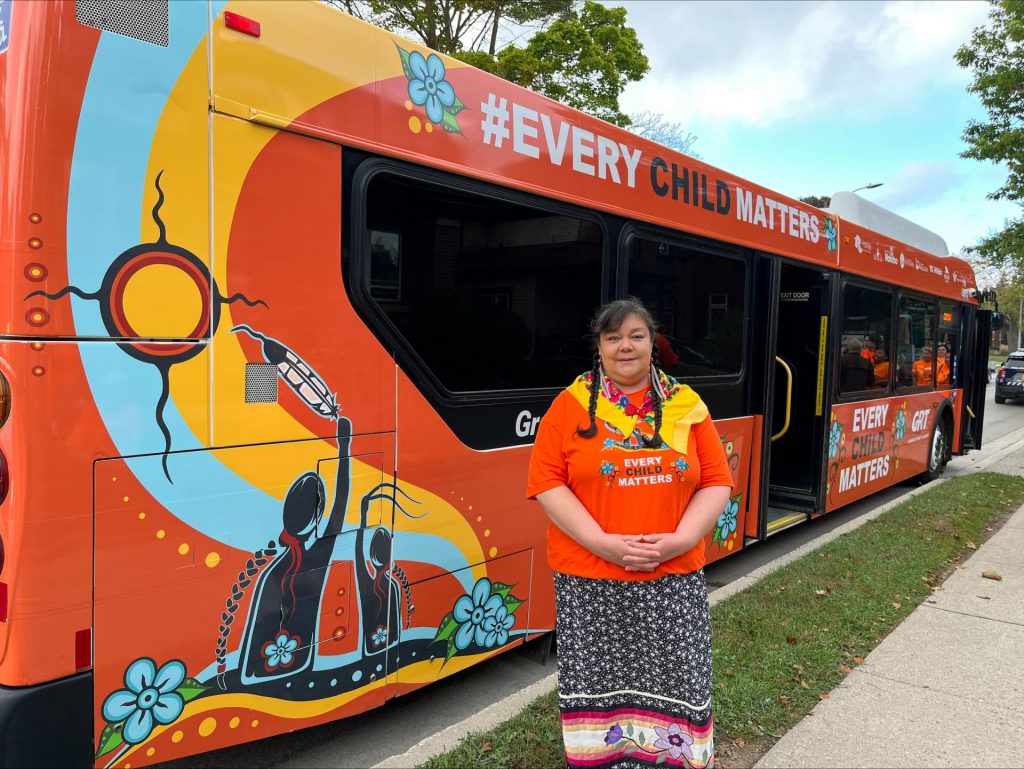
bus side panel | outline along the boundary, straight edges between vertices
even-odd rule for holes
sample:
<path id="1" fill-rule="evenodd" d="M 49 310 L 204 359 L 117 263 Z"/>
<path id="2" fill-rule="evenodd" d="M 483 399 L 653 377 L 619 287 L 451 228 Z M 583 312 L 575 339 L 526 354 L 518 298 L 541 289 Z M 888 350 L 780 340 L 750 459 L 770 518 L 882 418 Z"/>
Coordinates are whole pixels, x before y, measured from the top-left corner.
<path id="1" fill-rule="evenodd" d="M 526 499 L 526 480 L 531 446 L 521 446 L 489 451 L 474 451 L 462 444 L 403 371 L 399 375 L 399 476 L 406 481 L 432 490 L 435 496 L 421 508 L 433 512 L 419 521 L 399 516 L 396 520 L 396 535 L 401 539 L 403 531 L 422 530 L 436 542 L 449 541 L 448 554 L 437 560 L 449 573 L 471 566 L 475 586 L 485 579 L 493 591 L 499 591 L 491 567 L 493 559 L 533 549 L 530 570 L 520 575 L 502 602 L 509 606 L 509 640 L 551 630 L 554 626 L 554 600 L 552 578 L 546 557 L 545 540 L 548 521 L 539 505 Z"/>
<path id="2" fill-rule="evenodd" d="M 0 432 L 0 444 L 10 472 L 9 494 L 0 509 L 0 535 L 3 545 L 2 579 L 7 595 L 7 617 L 0 624 L 0 686 L 27 686 L 70 675 L 91 665 L 88 647 L 91 624 L 91 464 L 96 457 L 114 450 L 88 394 L 77 343 L 67 342 L 29 342 L 0 341 L 0 369 L 11 388 L 11 416 Z M 77 651 L 76 638 L 84 638 L 85 650 Z"/>
<path id="3" fill-rule="evenodd" d="M 395 366 L 392 358 L 360 320 L 347 299 L 341 272 L 341 149 L 335 145 L 214 114 L 215 271 L 227 293 L 248 297 L 226 309 L 221 335 L 214 350 L 214 440 L 219 446 L 307 437 L 325 432 L 325 420 L 337 414 L 351 416 L 356 432 L 395 430 Z M 253 406 L 260 365 L 279 379 L 263 404 Z"/>
<path id="4" fill-rule="evenodd" d="M 356 636 L 361 618 L 376 601 L 372 591 L 351 592 L 350 582 L 328 579 L 331 572 L 350 574 L 369 567 L 360 552 L 369 532 L 390 531 L 390 507 L 371 497 L 384 481 L 393 481 L 394 438 L 391 434 L 349 435 L 347 420 L 340 420 L 333 447 L 322 441 L 292 442 L 176 454 L 173 486 L 160 488 L 159 500 L 136 480 L 162 474 L 161 456 L 149 456 L 96 463 L 96 555 L 94 700 L 97 765 L 105 765 L 113 759 L 139 765 L 180 757 L 323 722 L 379 705 L 384 702 L 383 654 L 363 654 L 361 647 L 342 655 L 329 648 L 335 627 L 324 622 L 324 608 L 344 608 Z M 262 484 L 240 484 L 232 475 L 217 472 L 222 467 L 247 467 L 263 474 Z M 334 452 L 318 462 L 311 452 Z"/>
<path id="5" fill-rule="evenodd" d="M 447 676 L 524 642 L 527 637 L 526 629 L 517 627 L 520 618 L 530 614 L 523 600 L 531 595 L 530 580 L 534 551 L 528 550 L 488 560 L 486 564 L 486 577 L 480 577 L 480 567 L 471 567 L 431 577 L 411 584 L 413 599 L 420 615 L 414 619 L 415 626 L 425 630 L 424 641 L 439 637 L 439 642 L 428 646 L 424 652 L 412 652 L 417 656 L 398 668 L 396 695 L 402 695 Z M 494 595 L 500 599 L 503 619 L 494 618 L 492 624 L 482 623 L 478 632 L 476 627 L 459 632 L 465 626 L 454 617 L 458 604 L 486 604 Z M 401 554 L 401 538 L 396 536 L 396 553 Z"/>
<path id="6" fill-rule="evenodd" d="M 0 335 L 39 337 L 75 335 L 70 296 L 53 302 L 41 296 L 28 298 L 33 291 L 56 293 L 68 285 L 67 250 L 67 217 L 68 189 L 79 113 L 99 32 L 76 22 L 73 3 L 7 2 L 11 15 L 6 49 L 0 57 L 0 132 L 3 139 L 0 185 L 0 273 L 6 277 L 0 284 Z"/>
<path id="7" fill-rule="evenodd" d="M 916 476 L 927 468 L 932 433 L 938 413 L 949 400 L 946 392 L 938 391 L 912 394 L 877 400 L 833 405 L 827 439 L 828 457 L 826 508 L 828 512 L 903 480 Z"/>
<path id="8" fill-rule="evenodd" d="M 757 468 L 752 456 L 761 438 L 753 416 L 716 421 L 715 425 L 719 432 L 734 481 L 733 490 L 725 510 L 716 521 L 713 529 L 705 538 L 706 562 L 711 563 L 743 548 L 746 522 L 751 516 L 755 521 L 758 514 L 758 500 L 752 495 L 751 468 Z"/>
<path id="9" fill-rule="evenodd" d="M 949 398 L 952 405 L 952 414 L 953 428 L 950 439 L 951 455 L 962 454 L 963 429 L 964 425 L 965 411 L 961 405 L 964 401 L 964 390 L 960 388 L 948 391 L 947 397 Z"/>

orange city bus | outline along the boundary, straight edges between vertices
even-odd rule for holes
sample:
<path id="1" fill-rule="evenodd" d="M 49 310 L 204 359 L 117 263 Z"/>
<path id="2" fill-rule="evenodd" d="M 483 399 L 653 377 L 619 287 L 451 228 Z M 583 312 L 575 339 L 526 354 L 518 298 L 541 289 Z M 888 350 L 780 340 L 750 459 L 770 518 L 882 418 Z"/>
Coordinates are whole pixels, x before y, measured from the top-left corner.
<path id="1" fill-rule="evenodd" d="M 537 423 L 556 393 L 591 364 L 586 324 L 600 302 L 631 294 L 642 298 L 660 322 L 659 351 L 667 371 L 696 388 L 714 414 L 735 478 L 735 493 L 707 541 L 712 561 L 907 478 L 935 476 L 951 456 L 980 446 L 988 324 L 971 269 L 938 238 L 853 196 L 836 194 L 832 210 L 814 208 L 675 152 L 350 17 L 322 2 L 0 1 L 0 271 L 0 764 L 136 767 L 310 726 L 365 711 L 552 630 L 554 597 L 544 549 L 546 518 L 524 495 L 528 454 Z M 608 482 L 628 486 L 645 478 L 609 476 Z"/>

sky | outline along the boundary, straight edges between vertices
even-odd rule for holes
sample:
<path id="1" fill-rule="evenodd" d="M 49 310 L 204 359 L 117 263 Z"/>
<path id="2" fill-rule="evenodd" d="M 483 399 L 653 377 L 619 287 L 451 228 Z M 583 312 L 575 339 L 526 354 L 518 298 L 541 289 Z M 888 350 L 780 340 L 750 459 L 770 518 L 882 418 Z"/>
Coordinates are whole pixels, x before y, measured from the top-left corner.
<path id="1" fill-rule="evenodd" d="M 967 92 L 972 73 L 957 66 L 953 54 L 988 17 L 986 2 L 937 0 L 704 2 L 676 0 L 605 0 L 608 4 L 627 7 L 629 25 L 635 28 L 652 66 L 642 81 L 628 85 L 619 102 L 624 113 L 652 110 L 680 123 L 698 138 L 691 148 L 707 163 L 789 196 L 827 195 L 881 181 L 882 187 L 857 193 L 941 235 L 954 254 L 1020 215 L 1020 206 L 985 197 L 1003 183 L 1007 174 L 1002 166 L 958 157 L 966 147 L 961 137 L 968 120 L 985 120 L 986 114 L 976 96 Z"/>

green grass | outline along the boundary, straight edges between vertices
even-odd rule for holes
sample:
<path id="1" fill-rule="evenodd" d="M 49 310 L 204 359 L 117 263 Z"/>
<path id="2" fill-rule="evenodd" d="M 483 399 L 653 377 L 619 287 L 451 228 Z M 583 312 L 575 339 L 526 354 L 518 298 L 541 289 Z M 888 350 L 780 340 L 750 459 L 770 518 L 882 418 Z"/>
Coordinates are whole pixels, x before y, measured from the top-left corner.
<path id="1" fill-rule="evenodd" d="M 767 747 L 801 719 L 847 675 L 863 658 L 945 579 L 952 569 L 989 535 L 995 522 L 1024 503 L 1024 478 L 987 473 L 956 477 L 890 510 L 874 520 L 774 572 L 751 587 L 712 608 L 716 738 L 719 747 L 748 744 Z M 515 718 L 489 732 L 468 737 L 458 747 L 421 765 L 430 769 L 454 767 L 564 767 L 556 693 L 542 696 Z"/>

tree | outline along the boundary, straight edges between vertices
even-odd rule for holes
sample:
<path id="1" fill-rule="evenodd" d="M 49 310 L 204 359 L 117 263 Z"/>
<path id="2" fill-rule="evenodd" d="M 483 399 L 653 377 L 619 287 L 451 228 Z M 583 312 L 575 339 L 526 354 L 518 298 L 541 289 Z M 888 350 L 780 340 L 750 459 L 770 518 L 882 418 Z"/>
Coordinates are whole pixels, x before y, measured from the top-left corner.
<path id="1" fill-rule="evenodd" d="M 690 149 L 697 139 L 696 135 L 685 129 L 681 123 L 667 119 L 663 113 L 656 113 L 649 111 L 629 114 L 630 123 L 628 129 L 635 134 L 692 157 L 698 158 L 701 156 Z"/>
<path id="2" fill-rule="evenodd" d="M 640 80 L 649 69 L 649 63 L 634 29 L 627 25 L 625 8 L 610 8 L 591 0 L 324 0 L 338 8 L 390 30 L 410 34 L 429 47 L 621 126 L 629 126 L 630 118 L 619 110 L 618 98 L 628 83 Z M 511 43 L 501 45 L 499 34 L 505 21 L 521 26 L 535 25 L 539 29 L 522 45 Z"/>
<path id="3" fill-rule="evenodd" d="M 828 208 L 831 201 L 831 196 L 806 196 L 798 198 L 800 201 L 812 206 L 823 208 Z"/>
<path id="4" fill-rule="evenodd" d="M 1005 199 L 1024 205 L 1024 0 L 991 0 L 988 24 L 975 29 L 969 43 L 959 48 L 954 58 L 960 66 L 973 72 L 973 81 L 967 90 L 977 95 L 988 113 L 988 122 L 970 121 L 962 136 L 969 146 L 960 156 L 983 161 L 1006 162 L 1008 176 L 1004 185 L 987 196 L 991 199 Z M 994 264 L 1013 264 L 1024 268 L 1024 219 L 1006 222 L 1005 228 L 982 239 L 971 250 Z"/>
<path id="5" fill-rule="evenodd" d="M 498 52 L 498 36 L 502 22 L 510 21 L 518 25 L 543 24 L 572 11 L 573 0 L 323 0 L 354 16 L 390 30 L 408 32 L 419 39 L 425 46 L 449 55 L 472 51 L 483 51 L 493 56 Z"/>
<path id="6" fill-rule="evenodd" d="M 977 284 L 980 289 L 994 289 L 997 306 L 1004 315 L 1006 325 L 1001 335 L 1005 337 L 1011 349 L 1015 349 L 1019 334 L 1022 302 L 1024 294 L 1024 275 L 1011 262 L 996 262 L 973 251 L 968 253 L 961 253 L 961 257 L 968 261 L 974 271 Z"/>

